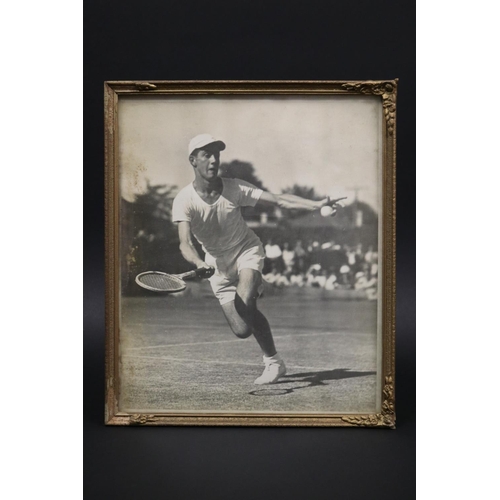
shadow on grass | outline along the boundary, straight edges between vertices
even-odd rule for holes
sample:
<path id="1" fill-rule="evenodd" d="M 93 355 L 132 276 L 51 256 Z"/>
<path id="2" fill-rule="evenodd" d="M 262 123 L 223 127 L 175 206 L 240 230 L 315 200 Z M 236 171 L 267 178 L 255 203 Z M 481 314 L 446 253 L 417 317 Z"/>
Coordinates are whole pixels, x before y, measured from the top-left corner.
<path id="1" fill-rule="evenodd" d="M 329 385 L 325 382 L 335 380 L 376 375 L 376 371 L 353 371 L 344 368 L 313 372 L 287 374 L 274 384 L 263 388 L 254 390 L 249 392 L 250 395 L 259 396 L 276 396 L 289 394 L 295 392 L 296 390 Z M 280 387 L 284 384 L 293 384 L 295 383 L 301 384 L 290 387 Z"/>

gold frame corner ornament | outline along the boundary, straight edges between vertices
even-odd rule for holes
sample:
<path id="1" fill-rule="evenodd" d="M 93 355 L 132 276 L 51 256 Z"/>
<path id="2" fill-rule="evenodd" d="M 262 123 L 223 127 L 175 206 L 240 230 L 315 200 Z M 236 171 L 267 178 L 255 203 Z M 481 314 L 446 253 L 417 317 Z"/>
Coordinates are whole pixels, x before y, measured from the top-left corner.
<path id="1" fill-rule="evenodd" d="M 388 134 L 392 136 L 395 129 L 396 97 L 398 79 L 392 81 L 378 82 L 366 81 L 368 82 L 352 82 L 344 83 L 343 86 L 346 90 L 366 94 L 371 94 L 381 96 L 383 102 L 384 114 Z"/>
<path id="2" fill-rule="evenodd" d="M 343 416 L 341 420 L 354 426 L 367 427 L 388 427 L 393 429 L 396 427 L 395 404 L 395 400 L 394 396 L 395 392 L 394 386 L 393 375 L 385 376 L 385 383 L 383 389 L 383 398 L 382 409 L 380 413 L 373 414 L 365 416 Z"/>
<path id="3" fill-rule="evenodd" d="M 398 80 L 344 81 L 204 81 L 104 81 L 105 161 L 105 293 L 106 351 L 105 421 L 106 425 L 135 426 L 182 425 L 197 426 L 201 425 L 218 426 L 295 426 L 376 427 L 395 428 L 395 372 L 396 232 L 396 103 Z M 119 271 L 119 195 L 117 118 L 119 97 L 128 95 L 161 95 L 165 96 L 182 95 L 341 95 L 376 96 L 382 99 L 383 113 L 383 140 L 382 259 L 382 348 L 380 410 L 372 414 L 309 414 L 213 413 L 124 413 L 119 411 L 118 398 L 120 390 L 119 367 L 119 313 L 118 309 L 119 291 L 118 281 Z"/>

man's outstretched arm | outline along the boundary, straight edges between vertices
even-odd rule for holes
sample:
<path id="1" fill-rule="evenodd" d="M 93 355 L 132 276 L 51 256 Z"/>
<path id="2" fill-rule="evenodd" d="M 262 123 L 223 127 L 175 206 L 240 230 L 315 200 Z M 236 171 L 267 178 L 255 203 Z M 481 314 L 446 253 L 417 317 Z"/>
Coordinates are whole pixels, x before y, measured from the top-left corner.
<path id="1" fill-rule="evenodd" d="M 318 210 L 327 205 L 332 206 L 336 205 L 340 201 L 346 198 L 345 197 L 333 200 L 328 197 L 318 201 L 310 200 L 291 194 L 274 194 L 264 191 L 259 199 L 258 204 L 279 206 L 281 208 L 290 209 L 307 210 L 311 211 Z"/>

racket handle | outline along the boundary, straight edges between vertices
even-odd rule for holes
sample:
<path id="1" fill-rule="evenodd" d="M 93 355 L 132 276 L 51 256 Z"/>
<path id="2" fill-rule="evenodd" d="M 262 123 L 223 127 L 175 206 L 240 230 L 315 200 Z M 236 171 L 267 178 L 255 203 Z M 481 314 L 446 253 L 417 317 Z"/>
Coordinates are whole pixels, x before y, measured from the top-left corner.
<path id="1" fill-rule="evenodd" d="M 214 274 L 215 270 L 214 268 L 199 268 L 179 275 L 180 278 L 183 279 L 206 278 L 209 278 Z"/>
<path id="2" fill-rule="evenodd" d="M 214 274 L 215 270 L 212 266 L 208 268 L 199 268 L 194 271 L 196 273 L 196 277 L 202 278 L 206 279 L 211 277 Z"/>

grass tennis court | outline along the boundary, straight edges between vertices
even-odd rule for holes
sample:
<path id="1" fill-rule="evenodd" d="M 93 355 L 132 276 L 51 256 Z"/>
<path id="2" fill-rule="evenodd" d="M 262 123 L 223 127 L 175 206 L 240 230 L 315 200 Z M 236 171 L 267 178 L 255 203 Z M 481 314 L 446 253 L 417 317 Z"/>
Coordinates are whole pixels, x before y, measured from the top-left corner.
<path id="1" fill-rule="evenodd" d="M 335 412 L 376 412 L 376 375 L 377 367 L 376 302 L 357 300 L 334 300 L 319 289 L 303 288 L 268 290 L 258 305 L 270 322 L 277 347 L 287 366 L 288 374 L 272 386 L 256 386 L 252 383 L 263 371 L 262 356 L 254 337 L 242 341 L 232 334 L 216 299 L 212 296 L 209 285 L 205 283 L 190 283 L 188 291 L 181 296 L 153 295 L 122 298 L 121 343 L 120 350 L 122 391 L 120 398 L 120 410 L 130 412 L 190 411 Z"/>

